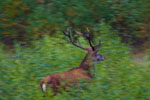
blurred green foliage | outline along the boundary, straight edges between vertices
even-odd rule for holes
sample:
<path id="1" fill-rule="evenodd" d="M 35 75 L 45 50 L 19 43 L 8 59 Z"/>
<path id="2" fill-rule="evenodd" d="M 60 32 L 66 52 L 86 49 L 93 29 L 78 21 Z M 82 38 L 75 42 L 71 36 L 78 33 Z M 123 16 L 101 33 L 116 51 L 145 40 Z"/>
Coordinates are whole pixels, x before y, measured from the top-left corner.
<path id="1" fill-rule="evenodd" d="M 113 33 L 120 36 L 124 42 L 128 42 L 130 44 L 138 44 L 149 42 L 150 38 L 149 32 L 150 26 L 150 1 L 148 0 L 93 0 L 85 0 L 87 1 L 80 0 L 76 0 L 72 1 L 68 0 L 22 0 L 24 1 L 18 0 L 2 0 L 0 3 L 0 22 L 1 20 L 0 27 L 0 41 L 1 41 L 8 45 L 13 45 L 14 41 L 19 41 L 20 44 L 29 44 L 33 40 L 38 39 L 42 36 L 49 33 L 52 37 L 58 31 L 63 31 L 66 27 L 71 26 L 79 30 L 83 30 L 86 26 L 95 31 L 99 24 L 102 20 L 104 21 L 113 27 L 113 30 L 117 30 L 119 32 Z"/>
<path id="2" fill-rule="evenodd" d="M 15 47 L 15 53 L 10 54 L 1 48 L 3 48 L 1 45 L 0 54 L 0 100 L 149 100 L 150 98 L 150 94 L 149 96 L 150 90 L 150 66 L 142 67 L 137 64 L 133 63 L 131 58 L 129 56 L 129 52 L 128 47 L 120 42 L 122 40 L 116 35 L 114 35 L 116 31 L 113 31 L 109 25 L 105 23 L 101 23 L 98 27 L 100 27 L 99 33 L 94 33 L 98 35 L 97 38 L 102 38 L 102 46 L 99 53 L 106 56 L 106 60 L 101 62 L 96 65 L 96 73 L 95 71 L 96 76 L 93 80 L 93 82 L 89 84 L 82 84 L 86 89 L 81 90 L 73 89 L 69 92 L 64 92 L 53 97 L 43 97 L 39 84 L 41 79 L 49 74 L 54 73 L 65 71 L 74 67 L 78 66 L 85 54 L 85 51 L 73 46 L 68 42 L 64 40 L 60 34 L 60 38 L 52 37 L 47 35 L 43 38 L 39 40 L 32 43 L 33 47 L 29 48 L 25 48 L 16 44 Z M 81 42 L 84 46 L 88 46 L 86 42 L 81 38 Z"/>

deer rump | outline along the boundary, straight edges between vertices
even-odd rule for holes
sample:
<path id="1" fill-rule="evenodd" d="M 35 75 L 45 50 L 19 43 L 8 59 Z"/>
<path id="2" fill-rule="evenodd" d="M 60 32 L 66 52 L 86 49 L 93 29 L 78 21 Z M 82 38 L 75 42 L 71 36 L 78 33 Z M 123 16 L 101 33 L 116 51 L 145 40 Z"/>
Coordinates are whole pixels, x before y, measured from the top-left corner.
<path id="1" fill-rule="evenodd" d="M 79 68 L 75 68 L 73 69 L 72 69 L 66 72 L 63 72 L 49 75 L 42 80 L 40 84 L 42 91 L 45 92 L 47 91 L 47 86 L 51 86 L 49 87 L 51 88 L 53 93 L 55 94 L 61 91 L 58 90 L 62 89 L 66 89 L 67 87 L 71 87 L 75 85 L 77 85 L 74 87 L 79 87 L 80 89 L 79 84 L 80 82 L 89 83 L 91 82 L 91 78 L 88 73 L 83 70 L 84 69 Z"/>

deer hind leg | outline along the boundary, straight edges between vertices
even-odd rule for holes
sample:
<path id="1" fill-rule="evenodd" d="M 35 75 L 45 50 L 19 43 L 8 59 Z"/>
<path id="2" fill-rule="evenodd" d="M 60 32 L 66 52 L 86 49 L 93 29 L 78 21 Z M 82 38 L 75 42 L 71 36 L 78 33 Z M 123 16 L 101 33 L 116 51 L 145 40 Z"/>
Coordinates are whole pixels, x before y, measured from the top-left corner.
<path id="1" fill-rule="evenodd" d="M 51 87 L 53 95 L 54 96 L 59 92 L 57 86 L 53 85 L 51 85 Z"/>
<path id="2" fill-rule="evenodd" d="M 60 85 L 60 83 L 58 79 L 54 78 L 53 77 L 49 83 L 48 83 L 52 91 L 54 97 L 59 91 L 59 88 L 58 88 Z"/>

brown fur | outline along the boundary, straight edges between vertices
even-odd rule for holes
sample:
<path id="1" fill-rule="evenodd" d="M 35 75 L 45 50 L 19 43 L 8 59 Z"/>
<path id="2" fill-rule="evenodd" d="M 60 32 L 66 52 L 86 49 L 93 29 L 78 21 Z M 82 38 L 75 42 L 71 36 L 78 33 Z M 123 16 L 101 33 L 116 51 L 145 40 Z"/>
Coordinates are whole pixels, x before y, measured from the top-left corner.
<path id="1" fill-rule="evenodd" d="M 87 82 L 91 82 L 91 78 L 85 70 L 81 68 L 76 68 L 72 69 L 66 72 L 63 72 L 49 75 L 42 80 L 41 83 L 41 87 L 43 83 L 50 84 L 50 85 L 52 89 L 53 93 L 55 93 L 59 92 L 59 88 L 71 87 L 72 84 L 76 84 L 81 80 L 83 80 Z"/>

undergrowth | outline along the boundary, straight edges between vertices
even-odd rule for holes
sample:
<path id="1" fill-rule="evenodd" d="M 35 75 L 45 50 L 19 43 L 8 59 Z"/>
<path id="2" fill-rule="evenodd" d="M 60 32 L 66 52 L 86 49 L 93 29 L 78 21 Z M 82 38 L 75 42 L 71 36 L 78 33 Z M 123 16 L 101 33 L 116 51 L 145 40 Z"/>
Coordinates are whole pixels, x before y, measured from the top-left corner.
<path id="1" fill-rule="evenodd" d="M 46 36 L 42 39 L 34 42 L 32 48 L 26 48 L 16 45 L 15 49 L 16 53 L 10 54 L 12 53 L 6 53 L 1 46 L 0 53 L 0 100 L 150 100 L 150 65 L 146 67 L 141 67 L 137 64 L 132 62 L 132 60 L 129 56 L 129 52 L 128 47 L 120 42 L 120 38 L 111 34 L 111 33 L 106 25 L 101 24 L 100 37 L 102 40 L 102 46 L 99 53 L 105 56 L 106 60 L 101 62 L 96 65 L 95 78 L 93 78 L 93 82 L 89 84 L 81 84 L 87 88 L 83 90 L 79 90 L 75 88 L 70 89 L 70 92 L 66 92 L 64 91 L 56 96 L 51 96 L 43 97 L 39 84 L 41 79 L 42 79 L 49 74 L 66 71 L 74 67 L 78 66 L 81 61 L 85 55 L 85 51 L 79 49 L 73 46 L 67 41 L 63 39 Z M 81 39 L 83 43 L 87 45 L 83 39 Z M 110 33 L 109 36 L 105 33 Z"/>

